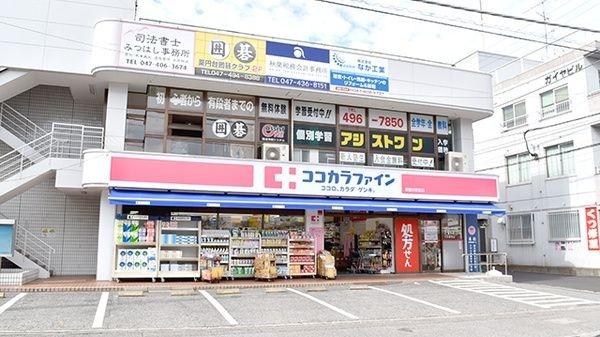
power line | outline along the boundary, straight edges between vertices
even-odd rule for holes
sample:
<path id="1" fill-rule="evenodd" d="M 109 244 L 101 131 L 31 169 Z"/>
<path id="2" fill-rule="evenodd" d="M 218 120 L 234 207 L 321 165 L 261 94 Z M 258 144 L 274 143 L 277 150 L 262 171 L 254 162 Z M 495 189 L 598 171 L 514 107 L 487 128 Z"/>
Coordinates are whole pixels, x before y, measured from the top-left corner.
<path id="1" fill-rule="evenodd" d="M 470 27 L 429 19 L 416 17 L 398 13 L 392 12 L 356 5 L 334 2 L 336 1 L 324 0 L 313 0 L 319 2 L 361 10 L 408 19 L 430 23 L 451 27 L 461 29 L 467 30 L 510 38 L 531 42 L 543 44 L 547 42 L 530 38 L 513 35 L 481 29 L 479 28 Z M 548 43 L 548 45 L 586 52 L 590 52 L 591 51 L 581 48 L 568 46 L 566 45 L 554 43 Z"/>
<path id="2" fill-rule="evenodd" d="M 493 12 L 460 6 L 428 0 L 409 0 L 415 2 L 419 2 L 442 7 L 465 11 L 508 19 L 522 21 L 539 24 L 557 27 L 570 29 L 594 33 L 600 33 L 600 30 L 584 27 L 578 26 L 574 26 L 563 24 L 546 21 L 542 21 L 523 17 L 519 17 L 506 14 Z"/>

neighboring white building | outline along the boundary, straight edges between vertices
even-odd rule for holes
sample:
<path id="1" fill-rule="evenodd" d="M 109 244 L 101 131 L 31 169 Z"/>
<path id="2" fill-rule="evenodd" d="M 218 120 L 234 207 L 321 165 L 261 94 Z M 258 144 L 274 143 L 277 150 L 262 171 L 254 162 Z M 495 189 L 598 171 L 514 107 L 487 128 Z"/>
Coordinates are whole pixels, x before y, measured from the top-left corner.
<path id="1" fill-rule="evenodd" d="M 595 42 L 565 55 L 521 72 L 515 76 L 494 81 L 494 116 L 474 123 L 475 155 L 475 172 L 497 174 L 500 178 L 500 204 L 508 211 L 505 218 L 490 220 L 486 230 L 486 238 L 497 238 L 499 250 L 508 252 L 509 261 L 513 268 L 552 272 L 600 275 L 600 252 L 598 248 L 596 221 L 600 189 L 600 52 L 600 44 Z M 517 73 L 522 62 L 513 62 L 499 69 L 504 74 Z"/>

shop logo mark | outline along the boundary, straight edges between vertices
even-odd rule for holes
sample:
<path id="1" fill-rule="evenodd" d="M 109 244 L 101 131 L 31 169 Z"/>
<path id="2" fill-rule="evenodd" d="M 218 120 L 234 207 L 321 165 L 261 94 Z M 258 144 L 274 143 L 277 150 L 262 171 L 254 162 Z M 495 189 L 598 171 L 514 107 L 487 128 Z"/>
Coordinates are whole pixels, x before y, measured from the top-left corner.
<path id="1" fill-rule="evenodd" d="M 284 184 L 287 184 L 287 189 L 294 190 L 296 189 L 296 181 L 294 181 L 296 176 L 296 167 L 288 167 L 285 173 L 284 168 L 280 166 L 266 166 L 264 170 L 264 188 L 270 188 L 283 189 Z"/>

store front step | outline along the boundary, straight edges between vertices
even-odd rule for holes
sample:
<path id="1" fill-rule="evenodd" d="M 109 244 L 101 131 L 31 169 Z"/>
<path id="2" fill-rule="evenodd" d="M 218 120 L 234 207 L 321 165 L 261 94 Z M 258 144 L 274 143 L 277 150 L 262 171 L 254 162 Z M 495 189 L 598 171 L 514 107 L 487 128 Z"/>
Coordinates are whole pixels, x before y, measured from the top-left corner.
<path id="1" fill-rule="evenodd" d="M 225 281 L 218 283 L 169 281 L 165 282 L 142 282 L 136 281 L 126 282 L 96 281 L 93 276 L 81 277 L 54 277 L 47 279 L 39 279 L 23 286 L 8 286 L 0 287 L 0 292 L 97 292 L 110 291 L 114 292 L 125 291 L 167 291 L 191 289 L 195 291 L 213 289 L 224 290 L 262 288 L 268 289 L 295 288 L 314 288 L 334 286 L 346 286 L 351 287 L 405 283 L 412 283 L 417 281 L 440 280 L 455 278 L 455 275 L 438 273 L 416 274 L 377 274 L 373 275 L 357 274 L 343 274 L 332 280 L 305 278 L 289 280 L 277 279 L 272 282 L 258 282 L 248 279 L 243 280 Z"/>

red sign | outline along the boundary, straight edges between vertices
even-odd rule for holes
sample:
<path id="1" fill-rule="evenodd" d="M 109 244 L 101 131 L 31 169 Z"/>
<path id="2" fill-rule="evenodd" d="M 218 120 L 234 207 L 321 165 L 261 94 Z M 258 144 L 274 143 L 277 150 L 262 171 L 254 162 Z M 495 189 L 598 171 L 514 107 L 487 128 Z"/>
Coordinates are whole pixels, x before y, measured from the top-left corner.
<path id="1" fill-rule="evenodd" d="M 497 181 L 486 177 L 477 177 L 445 176 L 422 174 L 402 174 L 402 192 L 406 194 L 421 195 L 431 195 L 444 196 L 455 195 L 478 197 L 488 197 L 493 198 L 498 196 Z"/>
<path id="2" fill-rule="evenodd" d="M 586 207 L 585 210 L 586 225 L 587 231 L 588 249 L 591 251 L 600 251 L 600 241 L 598 227 L 598 212 L 596 207 Z"/>
<path id="3" fill-rule="evenodd" d="M 418 219 L 412 218 L 395 218 L 395 266 L 396 272 L 420 272 L 419 242 L 419 238 Z"/>

